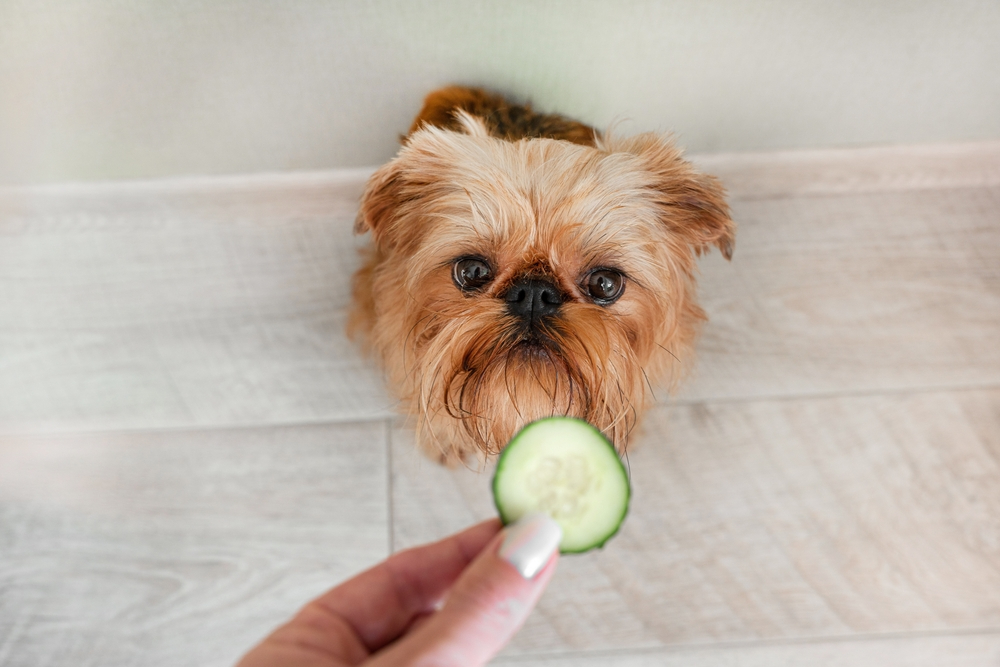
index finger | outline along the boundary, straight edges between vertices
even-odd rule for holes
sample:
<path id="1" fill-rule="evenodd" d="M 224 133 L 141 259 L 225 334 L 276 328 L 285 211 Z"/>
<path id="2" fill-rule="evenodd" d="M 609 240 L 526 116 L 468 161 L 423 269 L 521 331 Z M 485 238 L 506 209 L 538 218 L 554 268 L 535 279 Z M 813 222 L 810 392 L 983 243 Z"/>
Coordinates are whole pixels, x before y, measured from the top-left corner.
<path id="1" fill-rule="evenodd" d="M 383 562 L 336 587 L 313 602 L 347 622 L 371 653 L 398 637 L 417 615 L 431 611 L 466 567 L 503 527 L 498 519 L 490 519 L 435 543 L 398 552 Z"/>

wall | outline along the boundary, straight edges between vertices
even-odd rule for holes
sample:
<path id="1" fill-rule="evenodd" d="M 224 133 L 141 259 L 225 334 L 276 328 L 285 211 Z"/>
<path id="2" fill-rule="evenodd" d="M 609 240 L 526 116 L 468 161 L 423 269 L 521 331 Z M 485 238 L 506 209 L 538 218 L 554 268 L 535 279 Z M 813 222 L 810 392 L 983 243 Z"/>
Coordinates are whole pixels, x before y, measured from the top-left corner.
<path id="1" fill-rule="evenodd" d="M 374 2 L 223 0 L 0 0 L 0 184 L 151 177 L 180 174 L 246 172 L 372 165 L 388 159 L 428 89 L 450 82 L 485 84 L 534 101 L 539 108 L 562 111 L 600 126 L 619 120 L 621 131 L 675 130 L 689 150 L 701 152 L 972 140 L 1000 137 L 1000 3 L 995 0 L 836 1 L 551 1 L 383 0 Z"/>

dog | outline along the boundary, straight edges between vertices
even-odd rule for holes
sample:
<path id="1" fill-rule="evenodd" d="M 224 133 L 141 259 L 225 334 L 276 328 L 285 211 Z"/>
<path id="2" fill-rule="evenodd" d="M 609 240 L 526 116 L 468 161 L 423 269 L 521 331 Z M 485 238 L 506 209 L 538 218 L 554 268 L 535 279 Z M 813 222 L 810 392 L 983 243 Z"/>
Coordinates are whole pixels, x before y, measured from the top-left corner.
<path id="1" fill-rule="evenodd" d="M 568 415 L 585 419 L 603 431 L 621 453 L 657 385 L 673 390 L 690 365 L 697 333 L 706 316 L 696 301 L 696 258 L 715 245 L 728 260 L 733 254 L 735 229 L 721 184 L 686 161 L 670 137 L 650 132 L 623 139 L 558 114 L 544 114 L 483 89 L 453 86 L 429 94 L 395 158 L 371 175 L 361 200 L 354 232 L 371 234 L 371 244 L 355 277 L 349 331 L 380 363 L 405 412 L 415 416 L 418 446 L 447 465 L 494 456 L 525 423 L 547 416 Z"/>

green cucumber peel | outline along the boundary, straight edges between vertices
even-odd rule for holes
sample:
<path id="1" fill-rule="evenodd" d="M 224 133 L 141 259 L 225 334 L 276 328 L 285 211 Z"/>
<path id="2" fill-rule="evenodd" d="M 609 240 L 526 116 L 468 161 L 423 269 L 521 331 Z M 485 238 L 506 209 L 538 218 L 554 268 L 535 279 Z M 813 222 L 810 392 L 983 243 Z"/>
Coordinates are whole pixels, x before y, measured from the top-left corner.
<path id="1" fill-rule="evenodd" d="M 530 512 L 544 512 L 559 523 L 563 531 L 560 553 L 580 553 L 601 547 L 618 532 L 628 512 L 631 495 L 629 476 L 613 445 L 596 427 L 581 419 L 569 417 L 549 417 L 529 423 L 514 436 L 500 455 L 492 483 L 494 502 L 505 526 Z"/>

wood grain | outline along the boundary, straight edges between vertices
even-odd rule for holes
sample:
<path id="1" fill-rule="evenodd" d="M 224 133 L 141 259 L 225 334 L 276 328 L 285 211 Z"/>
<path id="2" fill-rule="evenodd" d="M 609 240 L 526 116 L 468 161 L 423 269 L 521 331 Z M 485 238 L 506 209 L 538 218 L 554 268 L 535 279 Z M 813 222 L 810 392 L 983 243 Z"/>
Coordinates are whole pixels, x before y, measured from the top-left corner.
<path id="1" fill-rule="evenodd" d="M 385 557 L 388 551 L 385 425 L 376 423 L 205 431 L 143 432 L 65 436 L 0 438 L 0 664 L 20 667 L 30 665 L 229 665 L 314 595 Z"/>
<path id="2" fill-rule="evenodd" d="M 700 291 L 710 319 L 699 347 L 696 375 L 682 389 L 681 397 L 692 400 L 835 394 L 940 387 L 995 386 L 1000 382 L 1000 347 L 986 342 L 1000 339 L 1000 188 L 924 190 L 735 202 L 734 214 L 739 223 L 737 251 L 730 266 L 714 254 L 703 261 Z"/>
<path id="3" fill-rule="evenodd" d="M 671 406 L 653 411 L 629 460 L 634 490 L 632 508 L 622 532 L 603 551 L 563 559 L 555 580 L 507 654 L 618 649 L 891 633 L 940 632 L 1000 627 L 1000 444 L 1000 390 L 964 391 Z M 393 509 L 395 548 L 433 539 L 494 513 L 489 490 L 490 472 L 435 470 L 412 453 L 405 430 L 393 433 Z"/>
<path id="4" fill-rule="evenodd" d="M 576 653 L 563 656 L 529 656 L 499 659 L 491 663 L 497 667 L 749 667 L 938 667 L 982 667 L 1000 664 L 1000 632 L 950 636 L 866 637 L 833 641 L 809 641 L 793 643 L 685 647 L 644 651 Z"/>
<path id="5" fill-rule="evenodd" d="M 779 152 L 707 154 L 690 156 L 699 167 L 717 176 L 725 185 L 730 197 L 740 200 L 750 200 L 903 190 L 992 187 L 1000 186 L 1000 141 L 966 143 L 866 147 L 860 148 L 805 150 Z"/>
<path id="6" fill-rule="evenodd" d="M 26 189 L 0 197 L 0 429 L 9 431 L 78 430 L 325 421 L 379 417 L 390 412 L 392 404 L 376 371 L 362 360 L 343 334 L 350 277 L 358 261 L 351 227 L 363 178 L 352 172 L 337 178 L 216 179 L 113 186 Z"/>

